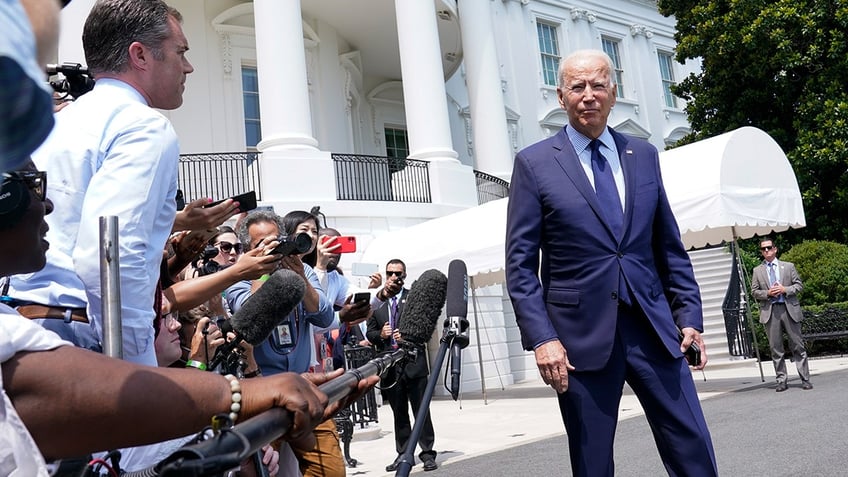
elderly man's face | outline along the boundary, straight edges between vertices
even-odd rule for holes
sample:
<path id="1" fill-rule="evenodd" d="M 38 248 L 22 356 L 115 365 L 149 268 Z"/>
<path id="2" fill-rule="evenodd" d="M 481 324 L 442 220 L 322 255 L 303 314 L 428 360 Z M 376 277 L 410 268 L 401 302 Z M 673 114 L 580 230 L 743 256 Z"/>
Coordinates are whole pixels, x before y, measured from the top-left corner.
<path id="1" fill-rule="evenodd" d="M 611 84 L 609 66 L 603 58 L 588 56 L 573 58 L 564 66 L 564 77 L 563 86 L 557 89 L 558 96 L 561 107 L 567 112 L 571 126 L 590 139 L 595 139 L 601 134 L 606 126 L 608 117 L 616 100 L 616 87 Z"/>

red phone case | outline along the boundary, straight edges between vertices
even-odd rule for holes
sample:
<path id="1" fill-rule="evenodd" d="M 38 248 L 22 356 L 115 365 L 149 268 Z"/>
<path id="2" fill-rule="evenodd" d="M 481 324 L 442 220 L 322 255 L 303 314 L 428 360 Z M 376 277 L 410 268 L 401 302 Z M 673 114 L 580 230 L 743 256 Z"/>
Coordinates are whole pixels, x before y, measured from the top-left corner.
<path id="1" fill-rule="evenodd" d="M 356 238 L 353 236 L 337 236 L 335 243 L 341 246 L 332 251 L 334 253 L 352 253 L 356 252 Z M 328 241 L 329 239 L 328 237 L 324 242 Z"/>

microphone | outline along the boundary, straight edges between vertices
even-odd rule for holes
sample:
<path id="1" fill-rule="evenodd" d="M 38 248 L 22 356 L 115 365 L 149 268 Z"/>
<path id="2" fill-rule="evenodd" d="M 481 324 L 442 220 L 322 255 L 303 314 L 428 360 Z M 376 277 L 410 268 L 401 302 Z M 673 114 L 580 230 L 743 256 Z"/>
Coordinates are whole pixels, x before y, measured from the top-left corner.
<path id="1" fill-rule="evenodd" d="M 187 473 L 199 469 L 205 471 L 231 468 L 246 457 L 257 452 L 261 447 L 288 432 L 292 424 L 290 413 L 282 408 L 273 408 L 236 425 L 227 432 L 223 432 L 210 439 L 194 444 L 184 446 L 151 468 L 141 472 L 152 471 L 152 474 L 128 473 L 133 477 L 167 475 L 170 470 L 176 475 L 200 475 Z M 408 348 L 422 346 L 429 340 L 436 328 L 446 297 L 447 279 L 443 273 L 433 269 L 424 272 L 411 286 L 404 309 L 399 321 L 398 329 L 403 339 L 403 347 L 375 358 L 359 368 L 347 370 L 343 375 L 320 385 L 318 389 L 327 395 L 329 403 L 334 403 L 348 396 L 357 383 L 365 378 L 382 373 L 412 352 Z M 261 290 L 268 287 L 269 279 L 249 301 L 255 300 Z"/>
<path id="2" fill-rule="evenodd" d="M 412 285 L 409 292 L 397 326 L 403 340 L 415 346 L 423 347 L 430 339 L 434 331 L 443 308 L 445 304 L 448 280 L 443 273 L 435 269 L 431 269 L 424 272 Z"/>
<path id="3" fill-rule="evenodd" d="M 387 355 L 373 359 L 361 367 L 349 370 L 341 376 L 321 385 L 319 389 L 329 397 L 330 402 L 338 401 L 350 392 L 351 382 L 357 383 L 363 378 L 377 374 L 382 375 L 384 371 L 402 359 L 414 353 L 428 342 L 435 329 L 445 302 L 447 279 L 439 270 L 432 269 L 426 271 L 412 284 L 398 323 L 398 330 L 402 339 L 400 348 Z"/>
<path id="4" fill-rule="evenodd" d="M 235 339 L 220 346 L 209 364 L 209 369 L 213 369 L 222 363 L 227 356 L 233 352 L 241 341 L 245 341 L 254 346 L 261 344 L 271 333 L 274 329 L 302 300 L 305 293 L 305 283 L 296 273 L 290 270 L 282 269 L 273 273 L 269 278 L 244 304 L 230 319 L 218 324 L 225 337 L 230 332 L 235 332 Z"/>
<path id="5" fill-rule="evenodd" d="M 451 365 L 451 381 L 450 392 L 453 399 L 457 400 L 459 393 L 461 369 L 461 352 L 469 343 L 467 332 L 469 325 L 467 320 L 468 286 L 467 266 L 463 260 L 452 260 L 449 265 L 447 287 L 446 316 L 447 314 L 446 326 L 452 338 L 450 359 Z"/>

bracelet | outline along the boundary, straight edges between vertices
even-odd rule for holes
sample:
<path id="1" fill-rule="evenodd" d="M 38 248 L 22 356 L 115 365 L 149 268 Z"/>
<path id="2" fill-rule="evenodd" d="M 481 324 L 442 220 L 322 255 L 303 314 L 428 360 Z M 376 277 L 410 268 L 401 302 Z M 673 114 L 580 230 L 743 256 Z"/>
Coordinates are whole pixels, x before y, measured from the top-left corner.
<path id="1" fill-rule="evenodd" d="M 260 376 L 262 376 L 261 370 L 262 369 L 258 368 L 256 370 L 251 372 L 245 373 L 243 374 L 243 378 L 254 378 Z"/>
<path id="2" fill-rule="evenodd" d="M 207 368 L 206 364 L 200 361 L 194 360 L 188 360 L 186 363 L 185 367 L 188 368 L 194 368 L 198 369 L 202 371 L 206 371 L 208 369 Z"/>
<path id="3" fill-rule="evenodd" d="M 229 417 L 232 422 L 236 421 L 238 417 L 238 414 L 241 408 L 241 402 L 242 398 L 240 382 L 238 380 L 233 374 L 228 374 L 224 376 L 229 382 L 231 393 L 231 400 L 232 402 L 230 408 Z"/>

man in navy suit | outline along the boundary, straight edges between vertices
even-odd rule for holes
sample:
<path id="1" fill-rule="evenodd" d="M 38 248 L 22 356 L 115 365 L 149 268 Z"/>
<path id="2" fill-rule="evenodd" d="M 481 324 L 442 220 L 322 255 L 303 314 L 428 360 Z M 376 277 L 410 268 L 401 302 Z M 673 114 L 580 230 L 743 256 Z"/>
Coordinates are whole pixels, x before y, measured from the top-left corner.
<path id="1" fill-rule="evenodd" d="M 606 125 L 616 94 L 611 59 L 601 51 L 585 50 L 573 53 L 560 63 L 558 97 L 570 123 L 555 135 L 520 151 L 515 158 L 508 208 L 506 243 L 506 279 L 525 350 L 533 350 L 542 379 L 558 393 L 559 406 L 568 436 L 572 470 L 575 476 L 614 476 L 613 443 L 624 382 L 628 383 L 641 401 L 668 475 L 709 476 L 718 474 L 712 443 L 683 351 L 694 341 L 702 350 L 702 360 L 694 369 L 703 369 L 707 355 L 701 335 L 703 320 L 699 290 L 663 187 L 657 150 L 646 141 L 624 136 Z"/>

